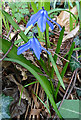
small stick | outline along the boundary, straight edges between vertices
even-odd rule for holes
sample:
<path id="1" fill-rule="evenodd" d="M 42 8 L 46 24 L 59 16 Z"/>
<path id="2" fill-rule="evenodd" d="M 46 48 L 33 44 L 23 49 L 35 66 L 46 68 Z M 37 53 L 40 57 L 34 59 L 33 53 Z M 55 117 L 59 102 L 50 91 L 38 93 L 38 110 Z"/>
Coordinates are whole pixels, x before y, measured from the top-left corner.
<path id="1" fill-rule="evenodd" d="M 74 85 L 74 89 L 80 90 L 81 92 L 81 88 L 79 88 L 75 86 Z"/>
<path id="2" fill-rule="evenodd" d="M 73 85 L 72 85 L 70 90 L 66 98 L 67 100 L 69 97 L 69 96 L 73 89 L 75 85 L 76 79 L 77 70 L 76 72 L 75 70 L 75 77 L 73 83 Z"/>
<path id="3" fill-rule="evenodd" d="M 11 40 L 12 43 L 10 47 L 6 53 L 2 58 L 1 60 L 0 58 L 0 62 L 6 57 L 12 48 L 13 47 L 15 38 L 16 38 L 21 31 L 22 30 L 18 30 Z"/>
<path id="4" fill-rule="evenodd" d="M 12 48 L 14 44 L 14 43 L 13 41 L 10 47 L 6 53 L 2 58 L 1 60 L 0 58 L 0 62 L 5 58 Z"/>
<path id="5" fill-rule="evenodd" d="M 13 28 L 13 26 L 11 24 L 10 30 L 7 36 L 5 37 L 8 39 L 11 32 Z"/>
<path id="6" fill-rule="evenodd" d="M 70 61 L 66 59 L 56 53 L 52 51 L 52 53 L 56 54 L 57 56 L 61 58 L 67 62 L 68 62 Z M 49 50 L 51 50 L 50 48 Z"/>

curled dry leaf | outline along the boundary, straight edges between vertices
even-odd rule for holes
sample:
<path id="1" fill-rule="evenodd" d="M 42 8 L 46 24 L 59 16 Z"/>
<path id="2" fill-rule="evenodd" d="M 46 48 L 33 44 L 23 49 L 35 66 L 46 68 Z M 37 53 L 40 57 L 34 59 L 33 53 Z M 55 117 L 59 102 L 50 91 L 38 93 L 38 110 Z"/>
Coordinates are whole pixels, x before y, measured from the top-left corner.
<path id="1" fill-rule="evenodd" d="M 63 38 L 62 42 L 64 42 L 68 39 L 72 38 L 76 35 L 79 30 L 79 24 L 77 27 L 70 32 Z"/>
<path id="2" fill-rule="evenodd" d="M 23 76 L 22 80 L 27 80 L 27 74 L 26 73 L 27 69 L 21 67 L 20 65 L 16 65 L 16 67 L 20 72 L 21 70 L 21 75 Z"/>
<path id="3" fill-rule="evenodd" d="M 66 12 L 67 11 L 62 11 L 58 17 L 57 18 L 57 24 L 58 22 L 61 26 L 65 26 L 65 31 L 69 32 L 70 31 L 69 22 L 70 17 L 70 13 Z M 76 5 L 75 7 L 73 7 L 70 11 L 75 15 L 77 15 L 78 14 Z"/>

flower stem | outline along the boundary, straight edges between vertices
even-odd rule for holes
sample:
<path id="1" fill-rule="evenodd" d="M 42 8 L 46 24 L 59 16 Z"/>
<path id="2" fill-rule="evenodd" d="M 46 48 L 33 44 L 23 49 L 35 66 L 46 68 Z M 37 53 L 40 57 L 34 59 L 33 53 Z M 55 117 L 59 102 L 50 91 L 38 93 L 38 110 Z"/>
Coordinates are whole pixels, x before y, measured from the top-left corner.
<path id="1" fill-rule="evenodd" d="M 48 50 L 47 38 L 46 29 L 45 31 L 45 39 L 46 49 Z M 48 63 L 48 67 L 50 71 L 50 61 L 48 53 L 47 52 Z"/>
<path id="2" fill-rule="evenodd" d="M 47 44 L 47 40 L 46 31 L 45 29 L 45 39 L 46 49 L 48 50 Z"/>
<path id="3" fill-rule="evenodd" d="M 51 87 L 52 89 L 52 93 L 54 97 L 54 92 L 55 94 L 53 84 L 51 79 L 51 75 L 50 66 L 50 62 L 49 55 L 47 53 L 48 63 L 48 72 L 50 72 L 49 76 L 50 80 Z M 47 38 L 46 31 L 45 29 L 45 39 L 46 49 L 48 50 L 47 42 Z"/>
<path id="4" fill-rule="evenodd" d="M 50 73 L 50 61 L 48 53 L 47 52 L 48 64 L 48 70 Z M 47 38 L 46 31 L 45 29 L 45 39 L 46 49 L 48 50 L 47 42 Z"/>

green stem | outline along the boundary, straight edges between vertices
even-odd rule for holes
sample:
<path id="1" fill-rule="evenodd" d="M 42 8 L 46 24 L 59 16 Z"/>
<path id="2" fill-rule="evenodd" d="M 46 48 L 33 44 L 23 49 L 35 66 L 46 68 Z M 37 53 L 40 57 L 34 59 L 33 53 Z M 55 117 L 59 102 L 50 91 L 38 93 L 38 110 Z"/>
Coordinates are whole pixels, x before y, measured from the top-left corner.
<path id="1" fill-rule="evenodd" d="M 46 49 L 48 50 L 47 44 L 47 40 L 46 31 L 45 29 L 45 39 Z"/>
<path id="2" fill-rule="evenodd" d="M 28 84 L 23 86 L 22 90 L 20 95 L 19 104 L 20 105 L 22 95 L 24 88 L 29 86 L 30 85 L 37 83 L 39 81 L 34 81 L 36 82 L 32 82 Z"/>
<path id="3" fill-rule="evenodd" d="M 46 48 L 48 51 L 48 45 L 47 38 L 46 29 L 45 32 L 45 40 Z M 48 64 L 48 71 L 50 71 L 50 61 L 48 53 L 47 52 Z"/>
<path id="4" fill-rule="evenodd" d="M 54 95 L 54 89 L 53 84 L 51 78 L 51 73 L 50 75 L 49 73 L 50 82 L 52 90 L 52 94 Z M 50 62 L 49 55 L 47 53 L 48 63 L 48 72 L 50 73 Z M 45 39 L 46 49 L 48 50 L 47 38 L 46 29 L 45 31 Z"/>

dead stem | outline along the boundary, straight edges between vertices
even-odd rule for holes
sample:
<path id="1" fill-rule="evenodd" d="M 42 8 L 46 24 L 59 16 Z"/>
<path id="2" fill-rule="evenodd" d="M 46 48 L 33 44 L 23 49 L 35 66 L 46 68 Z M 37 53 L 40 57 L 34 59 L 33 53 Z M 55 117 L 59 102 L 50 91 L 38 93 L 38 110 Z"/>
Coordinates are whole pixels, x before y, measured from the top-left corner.
<path id="1" fill-rule="evenodd" d="M 0 62 L 6 57 L 11 50 L 14 44 L 14 41 L 15 39 L 21 31 L 22 30 L 18 30 L 15 34 L 11 40 L 12 43 L 10 47 L 6 53 L 2 58 L 1 60 L 0 58 Z"/>

